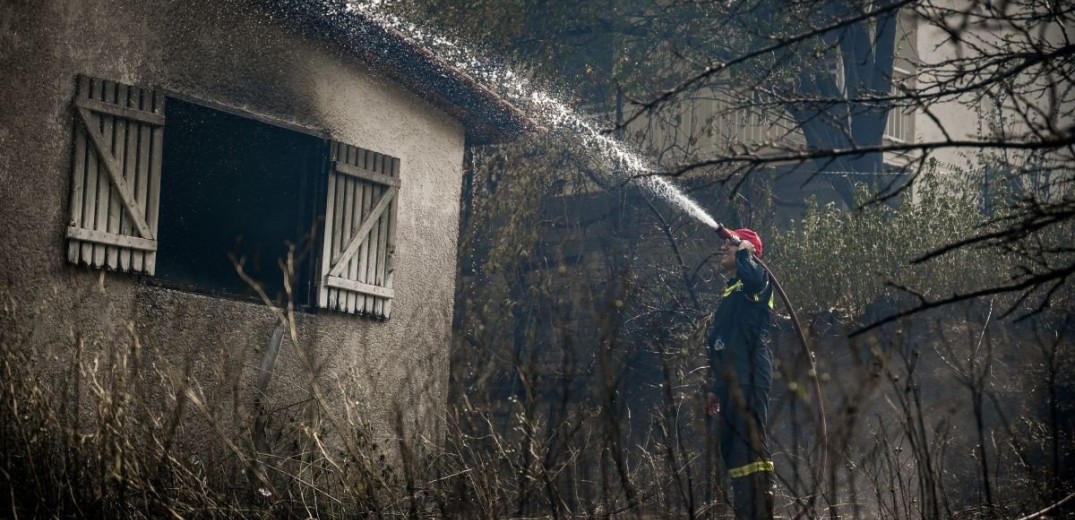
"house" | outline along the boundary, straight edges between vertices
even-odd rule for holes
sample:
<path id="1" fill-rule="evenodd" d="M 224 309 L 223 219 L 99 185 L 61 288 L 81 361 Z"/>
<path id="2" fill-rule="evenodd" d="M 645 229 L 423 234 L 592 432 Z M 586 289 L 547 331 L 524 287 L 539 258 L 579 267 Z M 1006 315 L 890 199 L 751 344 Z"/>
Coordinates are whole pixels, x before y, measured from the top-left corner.
<path id="1" fill-rule="evenodd" d="M 182 426 L 185 442 L 195 444 L 214 427 L 248 432 L 257 420 L 286 425 L 311 400 L 320 400 L 320 413 L 356 414 L 382 436 L 393 432 L 396 421 L 416 430 L 434 426 L 445 407 L 461 184 L 465 146 L 511 140 L 527 129 L 527 118 L 475 81 L 339 0 L 110 1 L 72 2 L 47 0 L 0 5 L 0 66 L 5 78 L 0 106 L 0 215 L 6 247 L 0 252 L 3 348 L 20 350 L 40 362 L 43 386 L 71 377 L 70 362 L 82 363 L 81 377 L 137 368 L 152 398 L 166 406 L 187 389 L 202 399 L 209 424 Z"/>

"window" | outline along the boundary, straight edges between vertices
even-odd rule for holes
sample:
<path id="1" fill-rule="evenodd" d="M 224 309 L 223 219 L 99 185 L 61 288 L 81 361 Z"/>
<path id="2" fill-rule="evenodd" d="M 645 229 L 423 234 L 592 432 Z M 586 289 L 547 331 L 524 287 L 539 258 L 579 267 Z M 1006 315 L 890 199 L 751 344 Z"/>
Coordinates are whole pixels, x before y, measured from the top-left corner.
<path id="1" fill-rule="evenodd" d="M 68 253 L 69 262 L 101 268 L 146 274 L 153 283 L 222 297 L 261 300 L 255 285 L 280 304 L 289 296 L 299 308 L 321 308 L 388 319 L 391 314 L 400 163 L 396 158 L 173 97 L 167 97 L 167 120 L 164 113 L 165 99 L 160 93 L 80 76 L 75 105 L 77 112 Z M 292 278 L 285 281 L 283 265 L 292 258 Z"/>
<path id="2" fill-rule="evenodd" d="M 173 286 L 210 294 L 259 299 L 250 281 L 259 283 L 267 295 L 282 304 L 286 297 L 282 266 L 289 256 L 289 245 L 294 248 L 293 296 L 295 304 L 309 308 L 312 300 L 310 244 L 316 241 L 315 217 L 319 172 L 323 170 L 324 139 L 169 97 L 161 186 L 157 281 Z M 243 280 L 236 271 L 239 266 L 250 280 Z"/>
<path id="3" fill-rule="evenodd" d="M 913 107 L 896 104 L 889 111 L 887 116 L 884 137 L 889 140 L 900 143 L 914 142 L 914 111 Z M 892 96 L 897 97 L 903 96 L 913 84 L 910 72 L 897 67 L 893 69 L 892 88 Z"/>

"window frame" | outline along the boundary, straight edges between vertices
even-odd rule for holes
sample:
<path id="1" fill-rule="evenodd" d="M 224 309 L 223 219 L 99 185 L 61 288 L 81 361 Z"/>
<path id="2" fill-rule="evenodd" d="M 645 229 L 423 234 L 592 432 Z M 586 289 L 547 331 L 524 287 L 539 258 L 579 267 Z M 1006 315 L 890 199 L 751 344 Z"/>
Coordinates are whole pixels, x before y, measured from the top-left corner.
<path id="1" fill-rule="evenodd" d="M 315 199 L 304 201 L 311 207 L 314 232 L 310 234 L 309 255 L 304 270 L 310 289 L 306 301 L 293 301 L 297 311 L 314 314 L 324 311 L 346 313 L 388 320 L 394 299 L 395 235 L 399 225 L 399 200 L 401 159 L 333 139 L 328 132 L 305 127 L 273 117 L 164 88 L 146 88 L 79 74 L 71 108 L 75 115 L 72 136 L 75 141 L 69 173 L 71 182 L 70 209 L 72 216 L 64 249 L 70 263 L 87 265 L 92 268 L 130 271 L 140 283 L 227 300 L 264 303 L 262 298 L 233 292 L 183 284 L 160 278 L 154 271 L 155 262 L 146 260 L 149 266 L 146 270 L 119 269 L 114 265 L 88 261 L 79 253 L 86 248 L 85 237 L 95 235 L 94 231 L 74 229 L 81 221 L 74 213 L 83 213 L 81 183 L 85 180 L 88 140 L 85 124 L 85 90 L 91 85 L 105 85 L 131 92 L 136 90 L 159 100 L 161 114 L 149 116 L 152 120 L 160 119 L 155 136 L 153 155 L 156 161 L 156 189 L 161 188 L 164 169 L 162 137 L 167 143 L 167 126 L 162 109 L 172 99 L 247 120 L 319 139 L 325 146 L 319 151 L 320 163 L 307 196 Z M 356 209 L 355 218 L 377 205 L 377 194 L 390 199 L 370 227 L 382 235 L 377 243 L 378 250 L 369 257 L 380 265 L 376 278 L 371 270 L 369 284 L 355 280 L 351 282 L 336 275 L 334 284 L 328 284 L 331 246 L 327 234 L 331 192 L 330 183 L 343 172 L 374 184 L 390 178 L 389 183 L 370 191 L 372 195 L 360 214 Z M 322 305 L 331 286 L 336 291 L 360 289 L 356 301 L 367 300 L 367 306 Z M 336 151 L 345 147 L 378 158 L 378 165 L 344 164 Z M 167 195 L 159 192 L 153 201 L 141 201 L 143 205 L 156 205 L 148 211 L 159 216 L 162 200 Z M 132 235 L 126 239 L 108 239 L 112 242 L 132 243 L 141 248 L 146 241 Z M 122 229 L 129 235 L 135 225 L 129 223 Z M 156 222 L 152 222 L 154 242 L 158 233 Z M 126 108 L 115 102 L 117 108 L 112 112 L 122 112 Z M 121 203 L 129 205 L 127 193 Z M 91 247 L 114 247 L 104 243 Z M 106 175 L 103 165 L 99 176 Z M 343 171 L 357 167 L 360 171 Z M 90 258 L 98 256 L 93 249 Z"/>
<path id="2" fill-rule="evenodd" d="M 318 172 L 323 172 L 326 167 L 326 149 L 328 141 L 327 133 L 306 128 L 268 116 L 229 106 L 166 89 L 160 89 L 166 100 L 174 100 L 250 121 L 259 125 L 265 125 L 300 134 L 320 140 L 322 148 L 318 153 L 320 157 L 320 165 L 310 180 L 311 188 L 307 196 L 315 199 L 306 201 L 310 206 L 311 222 L 316 228 L 316 233 L 310 237 L 309 256 L 303 273 L 294 273 L 297 280 L 305 279 L 310 285 L 308 289 L 310 296 L 302 301 L 292 300 L 297 311 L 313 314 L 317 312 L 317 292 L 316 281 L 317 277 L 318 249 L 322 240 L 324 208 L 323 197 L 325 186 Z M 260 295 L 242 294 L 226 289 L 218 289 L 186 284 L 166 279 L 155 274 L 150 276 L 141 276 L 140 281 L 147 285 L 164 288 L 226 300 L 251 303 L 266 303 Z M 162 202 L 169 196 L 163 192 L 159 198 Z M 168 164 L 163 164 L 162 173 L 168 169 Z M 166 126 L 165 135 L 166 144 L 168 134 Z M 293 288 L 293 294 L 298 291 Z"/>

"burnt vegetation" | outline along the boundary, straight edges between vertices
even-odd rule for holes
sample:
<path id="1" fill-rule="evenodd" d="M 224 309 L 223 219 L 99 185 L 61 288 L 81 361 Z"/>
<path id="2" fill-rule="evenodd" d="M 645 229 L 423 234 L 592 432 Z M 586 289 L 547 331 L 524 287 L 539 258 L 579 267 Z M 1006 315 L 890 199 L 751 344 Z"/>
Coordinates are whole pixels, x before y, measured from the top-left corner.
<path id="1" fill-rule="evenodd" d="M 787 518 L 1060 518 L 1075 511 L 1075 250 L 1075 167 L 1073 7 L 1061 2 L 852 2 L 587 2 L 578 6 L 493 1 L 481 3 L 389 1 L 390 9 L 443 30 L 477 36 L 506 61 L 531 63 L 534 84 L 564 82 L 611 134 L 638 146 L 722 223 L 759 229 L 766 238 L 765 259 L 782 282 L 804 326 L 816 370 L 804 356 L 785 307 L 777 303 L 776 373 L 769 421 L 778 479 L 777 513 Z M 449 401 L 442 424 L 428 432 L 400 420 L 385 438 L 363 420 L 362 405 L 320 375 L 318 359 L 303 359 L 304 375 L 291 380 L 309 399 L 262 412 L 270 420 L 257 423 L 234 401 L 207 398 L 190 367 L 144 366 L 136 329 L 115 345 L 74 343 L 60 378 L 45 377 L 41 353 L 26 350 L 32 327 L 5 321 L 0 338 L 0 511 L 13 516 L 227 517 L 380 515 L 463 517 L 730 517 L 713 431 L 701 410 L 705 369 L 701 337 L 723 284 L 712 230 L 629 182 L 614 181 L 603 172 L 617 167 L 557 128 L 512 144 L 472 149 L 464 184 Z M 902 110 L 936 127 L 909 140 L 885 139 L 889 117 Z M 935 61 L 899 53 L 912 24 L 921 48 L 951 49 Z M 815 378 L 822 384 L 828 431 L 821 435 L 818 404 L 808 390 Z M 294 313 L 278 313 L 284 341 L 299 346 Z M 730 120 L 736 127 L 765 126 L 768 132 L 747 138 L 722 134 Z M 214 432 L 212 445 L 187 446 L 183 431 Z M 959 153 L 958 169 L 935 156 L 950 149 Z M 230 381 L 237 374 L 209 373 L 212 381 Z M 944 119 L 956 107 L 973 118 Z M 701 100 L 715 109 L 697 116 Z"/>

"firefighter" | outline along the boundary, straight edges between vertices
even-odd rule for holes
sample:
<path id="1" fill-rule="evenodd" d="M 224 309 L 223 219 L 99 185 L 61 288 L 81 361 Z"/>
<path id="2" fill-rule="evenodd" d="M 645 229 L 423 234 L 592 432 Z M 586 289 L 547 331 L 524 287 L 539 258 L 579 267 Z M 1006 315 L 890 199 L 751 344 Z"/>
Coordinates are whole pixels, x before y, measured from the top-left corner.
<path id="1" fill-rule="evenodd" d="M 773 285 L 766 270 L 757 259 L 763 254 L 763 243 L 755 231 L 746 228 L 729 231 L 733 236 L 722 245 L 721 267 L 730 276 L 719 305 L 714 313 L 706 338 L 709 362 L 709 392 L 706 397 L 705 413 L 716 418 L 722 459 L 731 482 L 733 505 L 737 519 L 769 519 L 773 518 L 774 466 L 767 446 L 766 433 L 767 406 L 772 377 L 772 356 L 769 337 L 774 301 Z"/>

